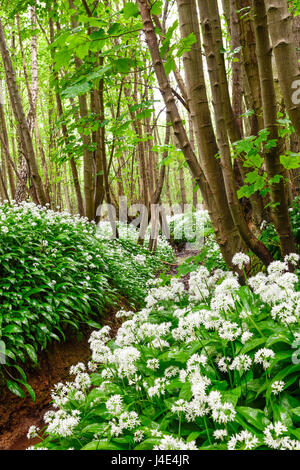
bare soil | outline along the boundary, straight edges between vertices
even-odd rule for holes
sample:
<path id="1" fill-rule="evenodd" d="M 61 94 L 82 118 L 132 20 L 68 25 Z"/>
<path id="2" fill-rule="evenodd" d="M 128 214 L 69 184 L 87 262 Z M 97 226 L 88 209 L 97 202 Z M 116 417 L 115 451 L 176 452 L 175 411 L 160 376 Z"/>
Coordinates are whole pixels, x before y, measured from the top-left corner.
<path id="1" fill-rule="evenodd" d="M 56 383 L 65 381 L 70 379 L 69 370 L 71 365 L 81 362 L 87 362 L 91 356 L 88 340 L 92 329 L 86 329 L 81 334 L 80 341 L 75 334 L 67 335 L 67 341 L 63 343 L 56 342 L 48 346 L 46 351 L 39 353 L 38 367 L 28 367 L 25 369 L 28 380 L 28 382 L 34 390 L 36 395 L 36 399 L 34 403 L 29 395 L 22 399 L 14 395 L 6 388 L 0 397 L 0 450 L 24 450 L 31 445 L 35 444 L 38 440 L 28 440 L 27 437 L 28 428 L 32 425 L 37 425 L 41 430 L 44 426 L 43 417 L 46 411 L 51 410 L 51 391 Z M 115 335 L 122 321 L 115 318 L 115 310 L 112 310 L 102 323 L 111 326 L 111 336 Z"/>

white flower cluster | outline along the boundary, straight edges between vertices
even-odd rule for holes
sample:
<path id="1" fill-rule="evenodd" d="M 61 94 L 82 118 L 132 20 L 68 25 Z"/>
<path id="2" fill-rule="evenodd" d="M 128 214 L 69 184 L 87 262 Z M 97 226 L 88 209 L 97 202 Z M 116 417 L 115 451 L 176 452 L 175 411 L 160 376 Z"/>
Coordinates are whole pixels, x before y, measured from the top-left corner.
<path id="1" fill-rule="evenodd" d="M 235 275 L 219 270 L 210 276 L 208 271 L 202 267 L 191 276 L 188 289 L 177 279 L 172 279 L 169 286 L 162 285 L 160 281 L 151 284 L 144 308 L 138 312 L 119 312 L 118 317 L 125 319 L 113 342 L 108 326 L 92 333 L 89 341 L 92 352 L 91 370 L 98 370 L 97 381 L 101 376 L 101 384 L 92 390 L 96 396 L 79 406 L 82 411 L 86 402 L 92 415 L 94 406 L 102 406 L 100 413 L 108 417 L 104 425 L 101 439 L 129 435 L 132 443 L 144 442 L 149 437 L 157 440 L 153 447 L 158 450 L 192 450 L 198 448 L 196 442 L 187 442 L 160 426 L 160 421 L 152 422 L 150 429 L 145 426 L 152 418 L 145 420 L 144 406 L 151 415 L 167 413 L 168 419 L 162 422 L 166 425 L 171 416 L 180 422 L 193 423 L 205 432 L 204 423 L 210 423 L 210 437 L 215 439 L 214 443 L 230 450 L 253 450 L 263 445 L 273 449 L 299 449 L 299 442 L 291 437 L 290 429 L 280 422 L 272 423 L 266 413 L 265 420 L 265 429 L 256 434 L 249 428 L 243 428 L 240 411 L 243 407 L 235 405 L 247 392 L 247 376 L 252 384 L 269 379 L 269 383 L 265 386 L 272 400 L 280 399 L 280 393 L 288 388 L 288 384 L 272 376 L 273 367 L 277 362 L 277 350 L 262 333 L 257 324 L 260 316 L 269 320 L 264 323 L 281 328 L 279 314 L 275 315 L 273 308 L 293 301 L 293 315 L 299 320 L 299 309 L 295 308 L 299 299 L 295 287 L 294 275 L 288 272 L 288 263 L 296 259 L 291 256 L 288 261 L 271 263 L 267 275 L 259 274 L 248 281 L 254 292 L 247 287 L 241 287 Z M 64 385 L 58 384 L 53 393 L 54 405 L 62 409 L 47 416 L 47 433 L 56 436 L 70 436 L 79 421 L 80 413 L 74 415 L 68 408 L 69 402 L 73 404 L 77 393 L 86 394 L 91 385 L 84 364 L 80 363 L 70 369 L 75 376 L 74 382 Z M 236 258 L 236 264 L 249 263 L 244 254 Z M 299 325 L 295 330 L 291 337 L 299 338 Z M 287 284 L 286 275 L 291 279 L 291 284 Z M 271 291 L 281 292 L 272 297 Z"/>
<path id="2" fill-rule="evenodd" d="M 80 411 L 76 409 L 77 410 L 68 411 L 61 409 L 55 412 L 51 411 L 46 412 L 44 416 L 44 420 L 47 425 L 47 432 L 56 436 L 66 437 L 72 435 L 75 427 L 79 424 L 80 420 Z"/>
<path id="3" fill-rule="evenodd" d="M 272 306 L 272 310 L 271 314 L 273 319 L 278 320 L 286 326 L 298 323 L 300 311 L 300 293 L 295 291 L 294 286 L 298 282 L 298 278 L 296 274 L 289 272 L 289 263 L 294 264 L 299 262 L 299 254 L 291 254 L 286 257 L 284 262 L 279 261 L 275 261 L 268 266 L 268 275 L 260 273 L 249 279 L 249 284 L 255 293 L 259 295 L 263 302 Z"/>
<path id="4" fill-rule="evenodd" d="M 160 444 L 154 446 L 154 450 L 198 450 L 198 449 L 194 440 L 188 443 L 186 443 L 181 439 L 176 438 L 172 436 L 165 436 L 162 440 L 161 438 Z"/>
<path id="5" fill-rule="evenodd" d="M 271 448 L 275 450 L 300 450 L 300 441 L 293 439 L 288 436 L 288 428 L 279 421 L 269 424 L 264 430 L 264 442 Z"/>

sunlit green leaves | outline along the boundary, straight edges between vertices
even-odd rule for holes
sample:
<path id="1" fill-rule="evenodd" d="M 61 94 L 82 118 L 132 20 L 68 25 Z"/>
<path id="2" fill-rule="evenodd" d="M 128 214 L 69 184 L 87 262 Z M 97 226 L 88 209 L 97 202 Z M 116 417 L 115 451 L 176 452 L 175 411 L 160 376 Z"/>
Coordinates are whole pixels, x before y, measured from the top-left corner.
<path id="1" fill-rule="evenodd" d="M 128 19 L 132 17 L 137 17 L 139 13 L 139 10 L 137 4 L 133 2 L 127 2 L 124 7 L 123 10 L 123 14 L 126 19 Z"/>
<path id="2" fill-rule="evenodd" d="M 162 12 L 163 0 L 157 0 L 153 2 L 152 3 L 152 7 L 149 14 L 159 16 Z"/>
<path id="3" fill-rule="evenodd" d="M 300 167 L 300 153 L 296 153 L 288 152 L 287 153 L 286 155 L 281 155 L 280 157 L 280 161 L 283 167 L 288 170 L 296 169 Z"/>

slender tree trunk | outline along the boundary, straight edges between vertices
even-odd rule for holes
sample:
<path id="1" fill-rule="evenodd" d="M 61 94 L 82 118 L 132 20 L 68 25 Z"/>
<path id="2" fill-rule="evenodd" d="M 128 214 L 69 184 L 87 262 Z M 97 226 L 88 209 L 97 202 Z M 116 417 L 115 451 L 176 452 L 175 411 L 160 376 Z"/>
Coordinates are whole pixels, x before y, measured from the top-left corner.
<path id="1" fill-rule="evenodd" d="M 240 42 L 242 49 L 243 64 L 250 90 L 251 107 L 255 112 L 252 117 L 251 122 L 251 132 L 253 135 L 257 135 L 258 131 L 263 128 L 263 120 L 261 116 L 262 106 L 260 87 L 259 74 L 256 53 L 255 35 L 253 22 L 251 14 L 252 0 L 235 0 L 235 9 L 238 13 L 238 19 Z"/>
<path id="2" fill-rule="evenodd" d="M 224 57 L 221 52 L 220 45 L 217 39 L 214 35 L 214 24 L 218 19 L 218 11 L 217 0 L 199 0 L 199 5 L 205 53 L 207 61 L 214 107 L 217 136 L 220 152 L 221 161 L 225 184 L 226 193 L 233 220 L 239 231 L 240 235 L 248 247 L 267 265 L 272 261 L 272 257 L 267 249 L 255 236 L 249 228 L 244 218 L 237 196 L 230 149 L 227 134 L 226 122 L 223 114 L 224 98 L 222 82 L 224 65 Z"/>
<path id="3" fill-rule="evenodd" d="M 18 89 L 14 72 L 9 52 L 6 45 L 1 18 L 0 21 L 0 48 L 5 70 L 7 84 L 16 121 L 19 123 L 22 146 L 25 153 L 25 156 L 31 172 L 31 176 L 37 195 L 40 204 L 45 205 L 47 201 L 42 182 L 38 169 L 30 131 L 25 115 Z"/>
<path id="4" fill-rule="evenodd" d="M 12 199 L 15 199 L 15 194 L 16 188 L 12 169 L 9 160 L 9 155 L 7 152 L 9 148 L 9 142 L 7 129 L 4 110 L 4 106 L 0 101 L 0 132 L 2 133 L 3 139 L 5 143 L 5 148 L 3 148 L 6 161 L 7 165 L 8 176 Z"/>
<path id="5" fill-rule="evenodd" d="M 169 81 L 166 75 L 160 54 L 157 40 L 152 19 L 150 13 L 150 9 L 146 0 L 139 0 L 138 3 L 143 23 L 144 30 L 159 86 L 165 103 L 173 124 L 174 132 L 189 166 L 200 188 L 206 203 L 209 208 L 214 204 L 214 198 L 206 181 L 196 157 L 192 149 L 180 116 Z M 216 209 L 214 206 L 214 211 L 210 211 L 218 242 L 221 248 L 225 260 L 230 266 L 234 250 L 232 243 L 236 243 L 235 248 L 240 246 L 239 237 L 234 227 L 232 222 L 231 227 L 230 240 L 228 236 L 229 232 L 225 235 L 222 227 L 218 219 L 222 216 L 216 216 Z M 229 214 L 231 220 L 231 215 Z"/>
<path id="6" fill-rule="evenodd" d="M 300 70 L 297 57 L 296 47 L 293 36 L 293 27 L 292 18 L 289 12 L 287 2 L 280 0 L 265 0 L 265 4 L 268 18 L 269 30 L 277 68 L 280 86 L 288 114 L 297 133 L 300 137 L 300 106 L 294 101 L 293 96 L 295 89 L 299 89 L 300 83 Z"/>
<path id="7" fill-rule="evenodd" d="M 77 207 L 79 215 L 83 217 L 85 215 L 83 199 L 80 184 L 78 172 L 75 160 L 71 153 L 68 152 L 68 154 L 75 192 L 77 201 Z M 55 93 L 57 109 L 59 118 L 63 118 L 63 107 L 61 99 L 57 87 Z M 67 126 L 63 120 L 61 125 L 63 138 L 64 138 L 65 146 L 68 147 L 69 140 L 69 136 Z M 49 22 L 50 38 L 52 44 L 54 40 L 54 27 L 52 18 L 49 18 Z M 55 71 L 55 79 L 58 84 L 58 75 Z"/>
<path id="8" fill-rule="evenodd" d="M 265 127 L 269 132 L 269 139 L 274 139 L 278 144 L 264 153 L 266 169 L 269 179 L 273 179 L 279 175 L 280 179 L 279 183 L 273 182 L 271 185 L 271 194 L 272 209 L 271 207 L 272 218 L 280 240 L 282 254 L 283 256 L 296 251 L 292 229 L 290 221 L 285 186 L 284 169 L 280 162 L 280 151 L 281 143 L 278 134 L 276 97 L 272 64 L 272 50 L 269 38 L 266 12 L 264 0 L 253 0 L 253 8 L 256 37 L 257 55 L 259 68 L 262 97 L 264 121 Z"/>

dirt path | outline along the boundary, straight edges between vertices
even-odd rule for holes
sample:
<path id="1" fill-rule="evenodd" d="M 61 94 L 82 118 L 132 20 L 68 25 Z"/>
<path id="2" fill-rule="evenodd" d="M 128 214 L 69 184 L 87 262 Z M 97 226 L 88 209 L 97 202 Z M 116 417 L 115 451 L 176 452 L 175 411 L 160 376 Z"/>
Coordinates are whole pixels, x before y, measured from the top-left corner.
<path id="1" fill-rule="evenodd" d="M 21 399 L 6 390 L 0 401 L 0 450 L 26 449 L 32 443 L 26 437 L 29 426 L 33 424 L 43 428 L 42 417 L 49 407 L 49 403 L 51 399 L 50 394 L 53 387 L 57 382 L 68 379 L 70 366 L 80 361 L 84 361 L 88 359 L 90 355 L 88 343 L 88 333 L 85 332 L 81 341 L 73 338 L 64 343 L 55 343 L 49 346 L 46 352 L 39 354 L 39 366 L 35 369 L 26 369 L 28 381 L 36 393 L 36 400 L 34 404 L 32 400 L 28 395 L 25 399 Z"/>
<path id="2" fill-rule="evenodd" d="M 28 429 L 31 425 L 35 425 L 42 429 L 44 427 L 43 416 L 51 407 L 50 403 L 51 399 L 51 391 L 56 383 L 65 381 L 70 379 L 69 370 L 71 365 L 81 362 L 87 362 L 91 356 L 88 340 L 92 329 L 86 329 L 82 334 L 82 338 L 79 342 L 75 335 L 68 337 L 67 342 L 61 343 L 55 342 L 47 347 L 47 350 L 39 354 L 39 364 L 35 369 L 31 368 L 26 369 L 28 381 L 34 390 L 36 395 L 36 400 L 34 403 L 29 396 L 22 399 L 14 395 L 7 390 L 0 396 L 0 450 L 25 450 L 28 446 L 33 445 L 36 441 L 27 439 L 27 435 Z M 111 311 L 102 323 L 111 326 L 112 337 L 120 326 L 120 320 L 115 320 L 115 311 Z"/>
<path id="3" fill-rule="evenodd" d="M 165 271 L 164 269 L 164 273 L 169 275 L 176 276 L 177 274 L 177 268 L 182 264 L 189 258 L 195 256 L 199 254 L 199 251 L 195 251 L 190 250 L 186 251 L 181 251 L 175 252 L 175 260 L 174 264 L 171 265 L 169 270 Z M 190 274 L 189 273 L 184 276 L 181 277 L 186 289 L 188 288 L 188 284 L 190 276 Z"/>

